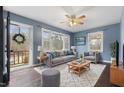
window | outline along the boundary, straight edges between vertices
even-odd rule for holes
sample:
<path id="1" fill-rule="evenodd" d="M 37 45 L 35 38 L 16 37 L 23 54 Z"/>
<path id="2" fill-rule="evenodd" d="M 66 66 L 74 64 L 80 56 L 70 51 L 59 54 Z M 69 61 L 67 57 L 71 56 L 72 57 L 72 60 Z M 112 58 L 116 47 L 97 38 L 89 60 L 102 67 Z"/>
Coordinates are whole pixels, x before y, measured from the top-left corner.
<path id="1" fill-rule="evenodd" d="M 42 28 L 42 45 L 44 50 L 59 50 L 70 49 L 70 36 L 69 35 L 56 32 L 52 31 Z"/>
<path id="2" fill-rule="evenodd" d="M 11 21 L 10 28 L 10 49 L 13 50 L 19 51 L 22 50 L 23 51 L 24 50 L 28 50 L 29 48 L 30 40 L 30 36 L 29 36 L 31 28 L 31 27 L 28 26 L 20 23 L 12 22 Z M 25 38 L 25 42 L 21 44 L 19 44 L 13 40 L 13 38 L 15 34 L 19 34 L 19 33 L 23 35 Z"/>
<path id="3" fill-rule="evenodd" d="M 88 36 L 88 50 L 91 51 L 97 51 L 102 52 L 103 50 L 103 32 L 95 32 L 93 33 L 89 33 Z"/>

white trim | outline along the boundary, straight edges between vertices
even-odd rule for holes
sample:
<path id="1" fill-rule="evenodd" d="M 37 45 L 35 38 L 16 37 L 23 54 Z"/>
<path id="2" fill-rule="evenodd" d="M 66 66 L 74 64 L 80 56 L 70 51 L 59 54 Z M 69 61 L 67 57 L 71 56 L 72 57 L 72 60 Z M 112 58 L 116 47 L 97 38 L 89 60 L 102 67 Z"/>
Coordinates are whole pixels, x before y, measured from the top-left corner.
<path id="1" fill-rule="evenodd" d="M 31 66 L 33 63 L 33 53 L 34 55 L 33 50 L 33 31 L 34 33 L 33 29 L 33 25 L 30 29 L 32 29 L 30 31 L 32 32 L 30 34 L 31 38 L 30 36 L 31 43 L 29 44 L 31 44 L 29 48 L 29 65 Z"/>
<path id="2" fill-rule="evenodd" d="M 32 66 L 28 64 L 26 65 L 20 66 L 11 68 L 10 71 L 10 72 L 23 69 L 30 67 Z"/>
<path id="3" fill-rule="evenodd" d="M 111 63 L 113 63 L 111 61 L 107 60 L 103 60 L 100 62 Z"/>
<path id="4" fill-rule="evenodd" d="M 25 65 L 17 67 L 12 68 L 11 67 L 12 71 L 17 69 L 17 70 L 21 68 L 21 69 L 27 67 L 29 67 L 33 65 L 33 34 L 34 30 L 33 32 L 33 27 L 34 26 L 23 23 L 12 21 L 10 21 L 10 25 L 12 22 L 12 24 L 16 24 L 22 27 L 26 27 L 29 28 L 30 33 L 29 31 L 30 35 L 29 38 L 30 36 L 30 41 L 28 42 L 31 42 L 29 46 L 30 46 L 29 49 L 29 61 L 27 65 Z"/>
<path id="5" fill-rule="evenodd" d="M 19 70 L 28 68 L 33 67 L 39 66 L 43 64 L 40 63 L 38 64 L 26 65 L 17 67 L 11 68 L 10 71 L 11 72 Z"/>
<path id="6" fill-rule="evenodd" d="M 27 24 L 15 21 L 10 21 L 10 24 L 15 24 L 25 27 L 31 28 L 33 26 L 28 24 Z"/>

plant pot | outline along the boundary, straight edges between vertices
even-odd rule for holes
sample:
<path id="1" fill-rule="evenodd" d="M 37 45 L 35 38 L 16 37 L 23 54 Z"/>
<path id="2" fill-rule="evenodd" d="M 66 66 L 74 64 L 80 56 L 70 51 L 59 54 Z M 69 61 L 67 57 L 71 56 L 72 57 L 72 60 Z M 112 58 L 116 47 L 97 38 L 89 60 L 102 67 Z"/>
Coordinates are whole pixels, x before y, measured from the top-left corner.
<path id="1" fill-rule="evenodd" d="M 116 58 L 111 57 L 113 58 L 111 58 L 112 65 L 116 66 Z"/>

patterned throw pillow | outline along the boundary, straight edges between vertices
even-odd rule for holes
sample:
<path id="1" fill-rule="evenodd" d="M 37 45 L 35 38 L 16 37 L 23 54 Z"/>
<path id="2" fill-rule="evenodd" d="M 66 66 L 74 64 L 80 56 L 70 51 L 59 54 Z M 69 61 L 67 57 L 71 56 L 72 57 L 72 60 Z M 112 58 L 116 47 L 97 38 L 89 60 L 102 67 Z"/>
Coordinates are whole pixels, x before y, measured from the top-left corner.
<path id="1" fill-rule="evenodd" d="M 54 52 L 46 52 L 51 55 L 52 58 L 55 58 L 56 56 Z"/>
<path id="2" fill-rule="evenodd" d="M 67 51 L 67 55 L 73 55 L 73 51 Z"/>
<path id="3" fill-rule="evenodd" d="M 56 52 L 51 53 L 53 54 L 53 58 L 57 57 L 57 56 Z"/>

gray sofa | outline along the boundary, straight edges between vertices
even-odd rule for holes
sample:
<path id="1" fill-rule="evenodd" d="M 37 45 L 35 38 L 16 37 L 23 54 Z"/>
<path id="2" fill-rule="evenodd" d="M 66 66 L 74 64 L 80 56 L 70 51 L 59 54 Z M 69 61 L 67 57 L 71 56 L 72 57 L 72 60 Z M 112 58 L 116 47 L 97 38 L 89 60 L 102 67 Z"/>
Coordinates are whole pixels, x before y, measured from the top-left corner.
<path id="1" fill-rule="evenodd" d="M 68 53 L 68 51 L 62 51 L 60 52 L 46 52 L 46 53 L 48 57 L 48 58 L 45 63 L 48 67 L 52 67 L 58 65 L 69 62 L 77 58 L 77 52 L 72 52 L 71 50 L 71 53 Z M 54 58 L 53 56 L 54 54 Z"/>
<path id="2" fill-rule="evenodd" d="M 94 52 L 84 52 L 84 59 L 90 60 L 94 63 L 96 63 L 100 62 L 100 53 L 96 52 L 98 53 Z"/>

